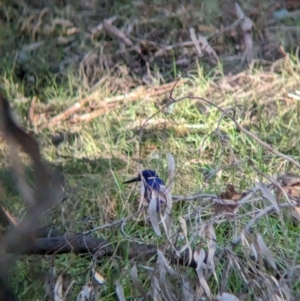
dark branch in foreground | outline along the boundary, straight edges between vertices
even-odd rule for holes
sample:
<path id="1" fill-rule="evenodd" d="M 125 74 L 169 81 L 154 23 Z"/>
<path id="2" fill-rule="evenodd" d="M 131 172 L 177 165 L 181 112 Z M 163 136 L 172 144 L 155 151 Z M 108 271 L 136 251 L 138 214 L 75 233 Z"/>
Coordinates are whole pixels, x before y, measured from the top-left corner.
<path id="1" fill-rule="evenodd" d="M 133 262 L 155 262 L 157 259 L 157 252 L 160 247 L 153 244 L 144 244 L 126 240 L 113 243 L 106 239 L 102 238 L 97 238 L 78 233 L 78 234 L 54 236 L 38 238 L 33 239 L 27 243 L 25 247 L 20 250 L 15 244 L 10 246 L 6 251 L 11 254 L 25 255 L 55 255 L 73 253 L 78 255 L 82 254 L 86 254 L 98 259 L 108 257 L 118 256 L 121 258 L 126 258 Z M 197 262 L 194 257 L 194 254 L 197 254 L 197 250 L 193 250 L 186 248 L 180 255 L 171 248 L 164 252 L 171 264 L 179 265 L 196 269 L 197 267 Z M 250 273 L 254 274 L 263 272 L 264 273 L 268 272 L 278 280 L 284 280 L 283 274 L 278 266 L 275 271 L 268 263 L 267 260 L 262 260 L 263 266 L 256 262 L 255 258 L 250 256 L 254 264 L 252 267 L 248 267 Z M 245 259 L 242 254 L 235 254 L 226 249 L 216 249 L 215 257 L 221 265 L 226 264 L 231 256 L 236 256 L 241 259 Z M 16 301 L 12 295 L 11 299 L 1 299 L 0 293 L 0 300 Z M 207 252 L 204 261 L 207 264 Z M 56 234 L 57 229 L 52 232 Z M 223 285 L 226 285 L 226 278 Z M 6 291 L 2 289 L 2 293 Z"/>
<path id="2" fill-rule="evenodd" d="M 21 251 L 13 245 L 7 249 L 7 252 L 13 254 L 17 253 L 20 255 L 47 255 L 71 253 L 80 254 L 89 254 L 94 255 L 98 258 L 109 257 L 115 255 L 122 257 L 126 256 L 131 260 L 143 262 L 150 260 L 156 256 L 158 247 L 152 244 L 142 244 L 134 242 L 126 241 L 119 243 L 112 243 L 105 239 L 101 238 L 95 238 L 78 234 L 74 235 L 70 235 L 40 238 L 38 238 L 33 240 L 29 243 Z M 187 248 L 179 257 L 173 252 L 168 254 L 168 257 L 171 262 L 190 267 L 196 268 L 197 264 L 193 258 L 189 261 L 189 251 Z"/>
<path id="3" fill-rule="evenodd" d="M 135 259 L 139 261 L 147 261 L 157 254 L 157 246 L 150 244 L 141 244 L 133 242 L 124 241 L 120 243 L 113 244 L 107 240 L 102 238 L 95 238 L 78 234 L 73 235 L 57 236 L 53 237 L 37 238 L 27 245 L 25 249 L 23 247 L 21 255 L 47 255 L 71 253 L 80 254 L 88 254 L 95 255 L 99 258 L 116 255 L 125 256 L 125 251 L 129 259 Z M 7 252 L 13 254 L 20 251 L 16 248 L 12 247 L 6 250 Z"/>
<path id="4" fill-rule="evenodd" d="M 113 243 L 106 239 L 102 238 L 96 238 L 80 234 L 74 234 L 72 235 L 56 236 L 52 237 L 36 238 L 26 245 L 26 247 L 21 250 L 13 245 L 7 249 L 7 253 L 23 255 L 48 255 L 73 253 L 78 254 L 89 254 L 98 258 L 98 259 L 117 255 L 123 258 L 139 262 L 154 261 L 156 260 L 157 251 L 159 247 L 153 244 L 143 244 L 126 240 L 121 242 Z M 187 248 L 179 254 L 173 251 L 167 251 L 166 256 L 172 264 L 177 264 L 192 268 L 197 268 L 197 262 L 193 256 L 194 251 Z M 227 258 L 225 249 L 223 250 L 217 250 L 216 255 L 220 259 L 220 263 L 223 264 L 225 259 Z M 272 270 L 267 261 L 263 260 L 264 265 L 267 270 Z M 207 261 L 207 252 L 204 260 L 205 264 Z M 249 258 L 255 261 L 254 257 Z M 240 253 L 239 257 L 243 257 Z"/>

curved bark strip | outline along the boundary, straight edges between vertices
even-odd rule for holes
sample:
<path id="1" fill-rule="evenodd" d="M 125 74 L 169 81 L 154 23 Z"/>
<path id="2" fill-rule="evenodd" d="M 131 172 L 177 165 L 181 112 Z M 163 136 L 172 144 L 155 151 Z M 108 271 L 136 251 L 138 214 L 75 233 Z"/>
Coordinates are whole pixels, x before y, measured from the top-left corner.
<path id="1" fill-rule="evenodd" d="M 39 146 L 36 140 L 22 129 L 15 121 L 12 115 L 9 101 L 0 94 L 0 133 L 7 145 L 7 156 L 11 164 L 16 184 L 21 198 L 27 207 L 27 213 L 21 222 L 5 233 L 0 238 L 1 243 L 0 262 L 1 269 L 0 272 L 0 300 L 17 300 L 6 280 L 8 271 L 13 264 L 14 258 L 8 259 L 6 255 L 9 250 L 14 250 L 14 255 L 18 255 L 24 253 L 34 242 L 40 226 L 40 217 L 61 197 L 63 183 L 61 175 L 49 168 L 42 158 Z M 35 177 L 35 186 L 32 190 L 25 177 L 22 161 L 19 155 L 19 149 L 27 154 L 31 160 Z M 0 217 L 0 224 L 8 224 L 8 216 L 2 207 Z M 11 298 L 6 297 L 2 298 L 2 296 L 9 296 L 10 294 Z"/>

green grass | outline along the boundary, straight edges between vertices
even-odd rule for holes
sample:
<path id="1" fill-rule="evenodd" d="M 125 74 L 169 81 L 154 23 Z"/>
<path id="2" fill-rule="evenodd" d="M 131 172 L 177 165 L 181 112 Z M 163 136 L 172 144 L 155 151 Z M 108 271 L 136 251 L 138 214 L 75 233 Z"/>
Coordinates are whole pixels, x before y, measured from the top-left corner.
<path id="1" fill-rule="evenodd" d="M 135 130 L 124 130 L 138 118 L 146 118 L 155 113 L 156 109 L 153 102 L 141 100 L 133 104 L 126 104 L 121 108 L 76 129 L 77 136 L 63 143 L 57 148 L 51 145 L 47 131 L 38 134 L 43 148 L 44 157 L 59 168 L 65 174 L 68 184 L 66 190 L 69 198 L 64 203 L 58 204 L 53 213 L 47 217 L 47 222 L 62 230 L 73 232 L 81 232 L 108 222 L 122 218 L 137 210 L 138 190 L 133 187 L 125 187 L 121 182 L 136 173 L 140 161 L 143 167 L 156 169 L 165 179 L 166 175 L 166 155 L 169 151 L 175 156 L 177 171 L 174 195 L 189 195 L 203 189 L 206 193 L 219 194 L 227 183 L 233 183 L 239 191 L 249 189 L 255 186 L 255 181 L 263 180 L 248 163 L 242 163 L 239 169 L 231 167 L 221 169 L 215 176 L 206 182 L 202 168 L 213 171 L 232 162 L 230 148 L 238 161 L 250 158 L 256 167 L 269 176 L 295 170 L 283 160 L 270 154 L 249 137 L 237 131 L 231 121 L 224 119 L 221 124 L 222 131 L 227 134 L 227 142 L 223 145 L 218 137 L 209 135 L 214 130 L 221 115 L 216 109 L 209 107 L 210 113 L 203 114 L 197 110 L 197 102 L 183 101 L 176 104 L 173 112 L 169 115 L 158 114 L 154 119 L 163 119 L 163 125 L 161 129 L 153 127 L 146 128 L 142 141 L 139 141 Z M 272 144 L 279 150 L 299 160 L 299 126 L 297 114 L 298 103 L 291 104 L 288 111 L 284 103 L 274 100 L 272 104 L 274 112 L 264 110 L 266 99 L 257 99 L 255 94 L 251 100 L 245 99 L 235 103 L 229 100 L 227 107 L 234 105 L 237 109 L 237 118 L 262 140 Z M 262 234 L 266 242 L 279 262 L 293 258 L 299 234 L 299 227 L 290 227 L 286 219 L 282 225 L 276 215 L 271 218 L 262 219 L 256 226 L 254 231 Z M 138 294 L 131 286 L 128 274 L 131 265 L 129 261 L 111 258 L 100 261 L 97 265 L 109 284 L 103 289 L 103 300 L 112 300 L 115 288 L 113 282 L 121 276 L 126 296 L 134 296 Z M 69 278 L 84 285 L 90 260 L 71 255 L 55 256 L 54 265 L 59 273 L 65 272 Z M 37 298 L 42 295 L 41 282 L 36 282 L 34 275 L 30 277 L 23 275 L 28 266 L 32 266 L 26 258 L 19 261 L 16 270 L 24 271 L 17 278 L 15 285 L 22 291 L 20 299 Z M 151 228 L 141 227 L 134 220 L 126 224 L 126 234 L 144 243 L 159 243 Z M 201 207 L 198 201 L 175 204 L 173 213 L 176 226 L 179 216 L 187 216 L 193 207 Z M 94 234 L 103 237 L 112 237 L 113 241 L 121 241 L 125 238 L 114 228 Z M 257 103 L 257 120 L 253 122 L 246 118 L 240 118 L 254 101 Z M 224 225 L 216 227 L 218 247 L 227 245 L 229 236 L 224 236 Z M 232 293 L 237 293 L 242 285 L 237 274 L 228 282 Z M 16 192 L 9 190 L 8 208 L 15 213 Z M 205 88 L 201 87 L 191 90 L 194 95 L 205 95 L 210 88 L 208 84 Z M 40 265 L 42 272 L 46 272 L 50 265 L 49 261 L 42 259 Z M 243 219 L 238 222 L 236 231 L 240 231 L 248 219 Z M 196 229 L 200 219 L 191 220 L 190 229 Z M 211 216 L 211 208 L 204 212 L 203 222 Z M 200 128 L 184 128 L 184 124 L 204 125 Z M 145 286 L 149 285 L 149 278 L 144 275 Z M 81 288 L 79 284 L 74 287 L 73 294 Z M 283 80 L 285 74 L 276 76 L 278 80 Z M 293 78 L 286 77 L 286 84 L 290 83 Z M 92 218 L 88 223 L 82 220 L 86 217 Z M 239 98 L 233 93 L 228 99 Z M 118 271 L 117 275 L 110 270 L 114 267 Z M 184 95 L 185 91 L 179 93 L 178 97 Z M 198 244 L 200 237 L 193 242 Z M 143 154 L 139 158 L 140 148 Z M 69 127 L 61 128 L 70 131 Z M 171 127 L 163 127 L 171 123 Z M 277 96 L 272 94 L 269 99 Z M 20 107 L 19 112 L 25 110 Z M 193 86 L 198 86 L 196 81 Z M 263 209 L 264 204 L 260 202 Z"/>
<path id="2" fill-rule="evenodd" d="M 17 63 L 14 58 L 15 53 L 6 51 L 14 44 L 11 40 L 1 61 L 0 77 L 2 90 L 9 98 L 18 120 L 29 130 L 33 130 L 42 148 L 44 158 L 61 171 L 66 178 L 65 201 L 59 202 L 43 219 L 44 223 L 69 233 L 82 232 L 125 217 L 135 212 L 138 206 L 139 190 L 137 185 L 124 186 L 122 182 L 138 172 L 139 166 L 156 170 L 163 179 L 167 178 L 167 153 L 172 153 L 176 162 L 176 173 L 174 195 L 190 195 L 200 192 L 217 195 L 224 191 L 227 184 L 233 184 L 238 192 L 253 189 L 258 181 L 266 181 L 257 171 L 269 176 L 289 172 L 300 173 L 297 169 L 283 159 L 270 153 L 249 136 L 237 130 L 233 122 L 225 116 L 220 123 L 221 138 L 216 132 L 222 112 L 201 100 L 186 99 L 174 104 L 172 113 L 157 112 L 162 106 L 165 95 L 150 97 L 143 95 L 134 101 L 125 101 L 118 107 L 88 123 L 74 124 L 67 121 L 55 127 L 43 130 L 27 123 L 27 115 L 32 95 L 38 95 L 39 99 L 36 109 L 48 117 L 56 115 L 90 93 L 79 74 L 78 66 L 59 72 L 57 66 L 68 54 L 65 46 L 55 47 L 51 44 L 31 54 L 28 62 Z M 292 56 L 289 69 L 282 64 L 274 72 L 255 66 L 231 83 L 233 89 L 225 89 L 217 79 L 229 83 L 222 65 L 208 69 L 210 65 L 203 59 L 193 66 L 185 76 L 190 80 L 176 89 L 172 97 L 176 99 L 190 95 L 206 98 L 223 109 L 233 107 L 236 112 L 236 119 L 241 125 L 284 154 L 300 162 L 299 118 L 300 110 L 298 101 L 285 102 L 286 93 L 296 89 L 299 82 L 299 62 Z M 13 287 L 21 300 L 45 300 L 44 279 L 53 266 L 57 275 L 64 274 L 67 286 L 74 280 L 74 284 L 66 300 L 74 300 L 84 284 L 91 280 L 89 272 L 93 262 L 93 257 L 69 255 L 19 257 L 11 274 Z M 294 259 L 299 262 L 298 242 L 300 226 L 292 222 L 285 209 L 280 220 L 275 212 L 259 220 L 253 228 L 254 234 L 260 233 L 278 263 L 285 271 Z M 120 279 L 127 299 L 138 299 L 139 294 L 133 285 L 129 275 L 133 263 L 127 258 L 116 256 L 95 261 L 96 269 L 106 278 L 106 284 L 101 287 L 101 300 L 117 300 L 115 282 Z M 180 229 L 179 216 L 185 218 L 192 247 L 207 249 L 207 238 L 199 236 L 199 228 L 213 217 L 213 204 L 211 200 L 197 200 L 175 203 L 173 209 L 174 231 Z M 89 78 L 90 83 L 105 77 L 105 81 L 94 88 L 100 92 L 95 101 L 132 91 L 128 87 L 141 85 L 142 81 L 138 75 L 130 73 L 131 68 L 120 62 L 118 67 L 126 69 L 123 73 L 115 67 L 108 69 L 99 63 Z M 257 208 L 264 209 L 270 202 L 262 199 L 258 201 L 241 207 L 236 222 L 226 222 L 219 225 L 215 224 L 217 248 L 223 249 L 234 236 L 239 234 L 253 216 L 249 214 Z M 251 283 L 248 262 L 236 256 L 226 291 L 239 295 L 245 285 L 242 274 L 249 280 L 252 294 L 247 300 L 262 295 L 266 289 L 261 281 L 262 274 L 254 277 L 259 284 Z M 6 194 L 5 206 L 10 213 L 18 218 L 22 218 L 26 211 L 7 169 L 4 144 L 2 142 L 0 156 L 1 171 L 0 179 Z M 126 223 L 125 230 L 127 235 L 142 243 L 163 245 L 166 239 L 156 237 L 151 227 L 139 225 L 138 221 L 145 218 L 141 215 L 138 219 L 131 220 Z M 155 76 L 154 83 L 158 85 L 177 77 L 185 69 L 175 65 L 176 51 L 166 58 L 166 65 L 161 65 L 159 60 L 151 64 L 151 71 Z M 165 44 L 172 44 L 176 39 L 176 31 L 182 30 L 187 37 L 188 27 L 185 15 L 168 19 L 161 17 L 159 11 L 142 17 L 157 18 L 170 35 Z M 120 2 L 109 8 L 109 16 L 123 12 L 122 19 L 140 17 L 141 9 Z M 182 270 L 186 271 L 192 284 L 198 281 L 191 269 L 173 266 L 179 277 L 170 277 L 174 292 L 180 301 Z M 117 226 L 92 233 L 96 237 L 103 237 L 119 243 L 126 240 Z M 208 15 L 201 13 L 204 23 L 210 24 L 218 13 L 216 6 L 217 0 L 204 7 Z M 222 262 L 216 268 L 217 283 L 213 275 L 208 282 L 213 294 L 217 294 L 224 266 Z M 138 264 L 138 275 L 147 291 L 151 285 L 151 276 Z M 51 139 L 58 131 L 68 133 L 68 138 L 57 147 L 51 143 Z M 31 41 L 29 32 L 24 32 L 16 42 L 17 49 Z M 66 8 L 55 11 L 56 16 L 76 20 L 73 13 Z M 17 34 L 20 28 L 8 27 L 9 31 L 1 31 L 1 41 Z M 101 33 L 97 41 L 90 41 L 93 47 L 99 47 L 98 42 L 110 43 L 105 34 Z M 140 27 L 141 36 L 154 27 L 150 21 Z M 244 241 L 234 252 L 249 253 L 248 244 Z M 77 42 L 78 51 L 86 54 L 89 45 Z M 133 125 L 138 121 L 141 125 L 155 113 L 140 135 L 141 127 Z M 290 288 L 294 293 L 298 291 L 300 284 L 298 280 Z M 191 23 L 195 25 L 197 14 L 191 13 Z M 8 7 L 2 7 L 2 13 L 12 13 Z M 110 45 L 114 49 L 119 46 L 114 40 Z M 154 267 L 152 262 L 139 264 Z M 176 9 L 176 2 L 168 1 Z M 39 40 L 45 34 L 41 30 Z M 152 39 L 150 32 L 146 39 Z"/>

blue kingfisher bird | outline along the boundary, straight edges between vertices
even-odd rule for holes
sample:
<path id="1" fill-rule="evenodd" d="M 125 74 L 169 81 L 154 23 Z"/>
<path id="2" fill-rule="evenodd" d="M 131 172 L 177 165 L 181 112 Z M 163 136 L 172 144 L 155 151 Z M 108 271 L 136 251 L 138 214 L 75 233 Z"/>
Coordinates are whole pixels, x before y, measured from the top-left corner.
<path id="1" fill-rule="evenodd" d="M 141 182 L 144 187 L 144 198 L 149 205 L 154 193 L 158 196 L 156 196 L 157 206 L 157 210 L 158 212 L 161 206 L 161 205 L 166 203 L 165 197 L 164 196 L 164 192 L 166 188 L 163 180 L 159 178 L 158 174 L 155 171 L 151 170 L 143 170 L 138 176 L 132 179 L 125 181 L 123 184 L 133 183 L 138 181 Z"/>

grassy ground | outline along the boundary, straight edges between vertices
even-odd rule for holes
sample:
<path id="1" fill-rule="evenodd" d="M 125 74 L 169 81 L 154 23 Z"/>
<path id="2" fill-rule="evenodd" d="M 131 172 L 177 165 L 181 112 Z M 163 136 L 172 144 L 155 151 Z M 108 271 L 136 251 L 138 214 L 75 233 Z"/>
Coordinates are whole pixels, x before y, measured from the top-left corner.
<path id="1" fill-rule="evenodd" d="M 277 63 L 257 63 L 248 68 L 225 59 L 236 54 L 229 32 L 221 36 L 226 42 L 219 40 L 216 46 L 221 64 L 213 64 L 207 55 L 190 68 L 173 92 L 175 100 L 185 96 L 206 97 L 211 103 L 198 99 L 186 99 L 176 102 L 169 111 L 156 112 L 163 107 L 170 90 L 153 97 L 150 89 L 172 81 L 183 73 L 196 56 L 194 47 L 176 48 L 157 58 L 153 54 L 161 47 L 189 40 L 189 26 L 206 26 L 205 35 L 211 37 L 217 29 L 230 24 L 235 18 L 226 9 L 227 1 L 211 1 L 201 4 L 197 1 L 187 1 L 181 5 L 171 0 L 155 4 L 149 1 L 129 3 L 120 1 L 97 3 L 80 1 L 65 5 L 53 2 L 50 10 L 41 16 L 42 5 L 34 3 L 1 6 L 1 88 L 10 99 L 17 119 L 35 135 L 43 150 L 44 158 L 62 171 L 66 178 L 65 199 L 44 217 L 44 223 L 69 233 L 83 232 L 103 224 L 123 218 L 135 212 L 138 206 L 139 191 L 137 185 L 125 186 L 121 182 L 137 174 L 139 167 L 155 169 L 163 179 L 167 178 L 167 153 L 172 153 L 176 162 L 176 175 L 173 195 L 191 195 L 201 192 L 218 196 L 225 190 L 227 184 L 233 184 L 238 192 L 252 191 L 259 181 L 269 183 L 268 177 L 286 173 L 299 173 L 296 167 L 280 156 L 274 155 L 254 139 L 237 128 L 232 120 L 223 116 L 221 111 L 233 107 L 236 112 L 236 120 L 259 139 L 299 162 L 300 152 L 299 101 L 288 98 L 286 94 L 297 90 L 300 67 L 296 53 Z M 246 235 L 241 244 L 231 255 L 231 270 L 226 291 L 238 295 L 241 300 L 276 300 L 271 292 L 274 287 L 286 287 L 293 294 L 299 291 L 299 268 L 292 265 L 300 260 L 298 243 L 300 226 L 286 209 L 265 216 L 256 222 L 251 235 Z M 66 286 L 75 281 L 66 300 L 74 300 L 84 284 L 90 281 L 89 269 L 92 265 L 93 258 L 71 255 L 27 257 L 18 260 L 11 276 L 13 285 L 21 300 L 46 300 L 44 282 L 54 266 L 57 275 L 64 274 Z M 252 198 L 257 200 L 241 206 L 235 221 L 212 222 L 214 210 L 212 199 L 197 199 L 175 203 L 173 207 L 174 233 L 180 230 L 179 216 L 186 220 L 191 247 L 206 248 L 209 241 L 201 231 L 205 225 L 212 224 L 215 231 L 217 248 L 223 250 L 232 238 L 240 234 L 254 214 L 270 205 L 270 201 L 257 192 Z M 117 300 L 115 281 L 120 280 L 127 300 L 138 300 L 139 293 L 132 284 L 129 274 L 133 263 L 126 259 L 115 256 L 97 261 L 96 270 L 104 276 L 106 284 L 100 287 L 101 300 Z M 122 46 L 117 40 L 102 31 L 92 38 L 87 33 L 104 19 L 115 15 L 122 15 L 113 25 L 125 29 L 138 22 L 130 34 L 134 42 L 141 40 L 153 41 L 153 45 L 147 43 L 143 50 L 145 61 L 141 62 L 135 51 L 118 53 Z M 294 270 L 294 282 L 275 280 L 276 272 L 261 271 L 254 276 L 248 271 L 251 264 L 246 258 L 252 244 L 257 245 L 256 234 L 260 234 L 273 255 L 282 275 Z M 1 179 L 6 195 L 6 209 L 17 218 L 22 218 L 25 208 L 8 174 L 4 148 L 1 143 Z M 76 102 L 91 95 L 90 101 L 76 113 L 77 117 L 103 108 L 103 114 L 87 122 L 77 122 L 68 118 L 43 129 L 45 122 L 68 108 Z M 126 223 L 125 230 L 127 235 L 142 243 L 163 245 L 164 239 L 155 236 L 151 227 L 138 225 L 141 216 Z M 198 281 L 191 269 L 175 267 L 177 277 L 170 278 L 174 294 L 181 300 L 182 274 L 186 272 L 192 286 Z M 254 1 L 242 7 L 247 15 L 251 12 L 258 25 L 254 34 L 255 38 L 264 32 L 262 17 L 257 11 L 264 11 L 265 3 L 253 10 Z M 94 237 L 103 237 L 119 242 L 126 240 L 119 228 L 113 227 L 93 233 Z M 216 277 L 206 278 L 215 297 L 223 277 L 224 263 L 216 265 Z M 147 290 L 151 285 L 151 276 L 138 264 L 139 278 Z M 118 95 L 128 95 L 138 86 L 147 87 L 135 98 L 126 97 L 118 103 L 113 98 Z M 80 28 L 81 33 L 69 36 L 67 30 Z M 27 116 L 31 106 L 34 110 L 35 120 Z M 273 50 L 268 52 L 275 60 L 279 54 Z M 260 47 L 257 51 L 258 57 L 266 58 Z M 24 45 L 37 48 L 32 51 L 24 50 Z M 292 49 L 292 45 L 285 39 L 287 49 Z M 37 103 L 32 104 L 32 97 L 37 95 Z M 276 32 L 270 39 L 270 43 L 275 41 Z M 153 267 L 153 262 L 140 264 Z M 60 24 L 51 27 L 55 19 Z M 62 138 L 58 146 L 53 141 Z M 185 65 L 177 63 L 185 58 Z M 185 244 L 182 238 L 177 245 Z M 244 254 L 242 259 L 234 254 Z M 40 47 L 35 42 L 44 42 Z"/>

